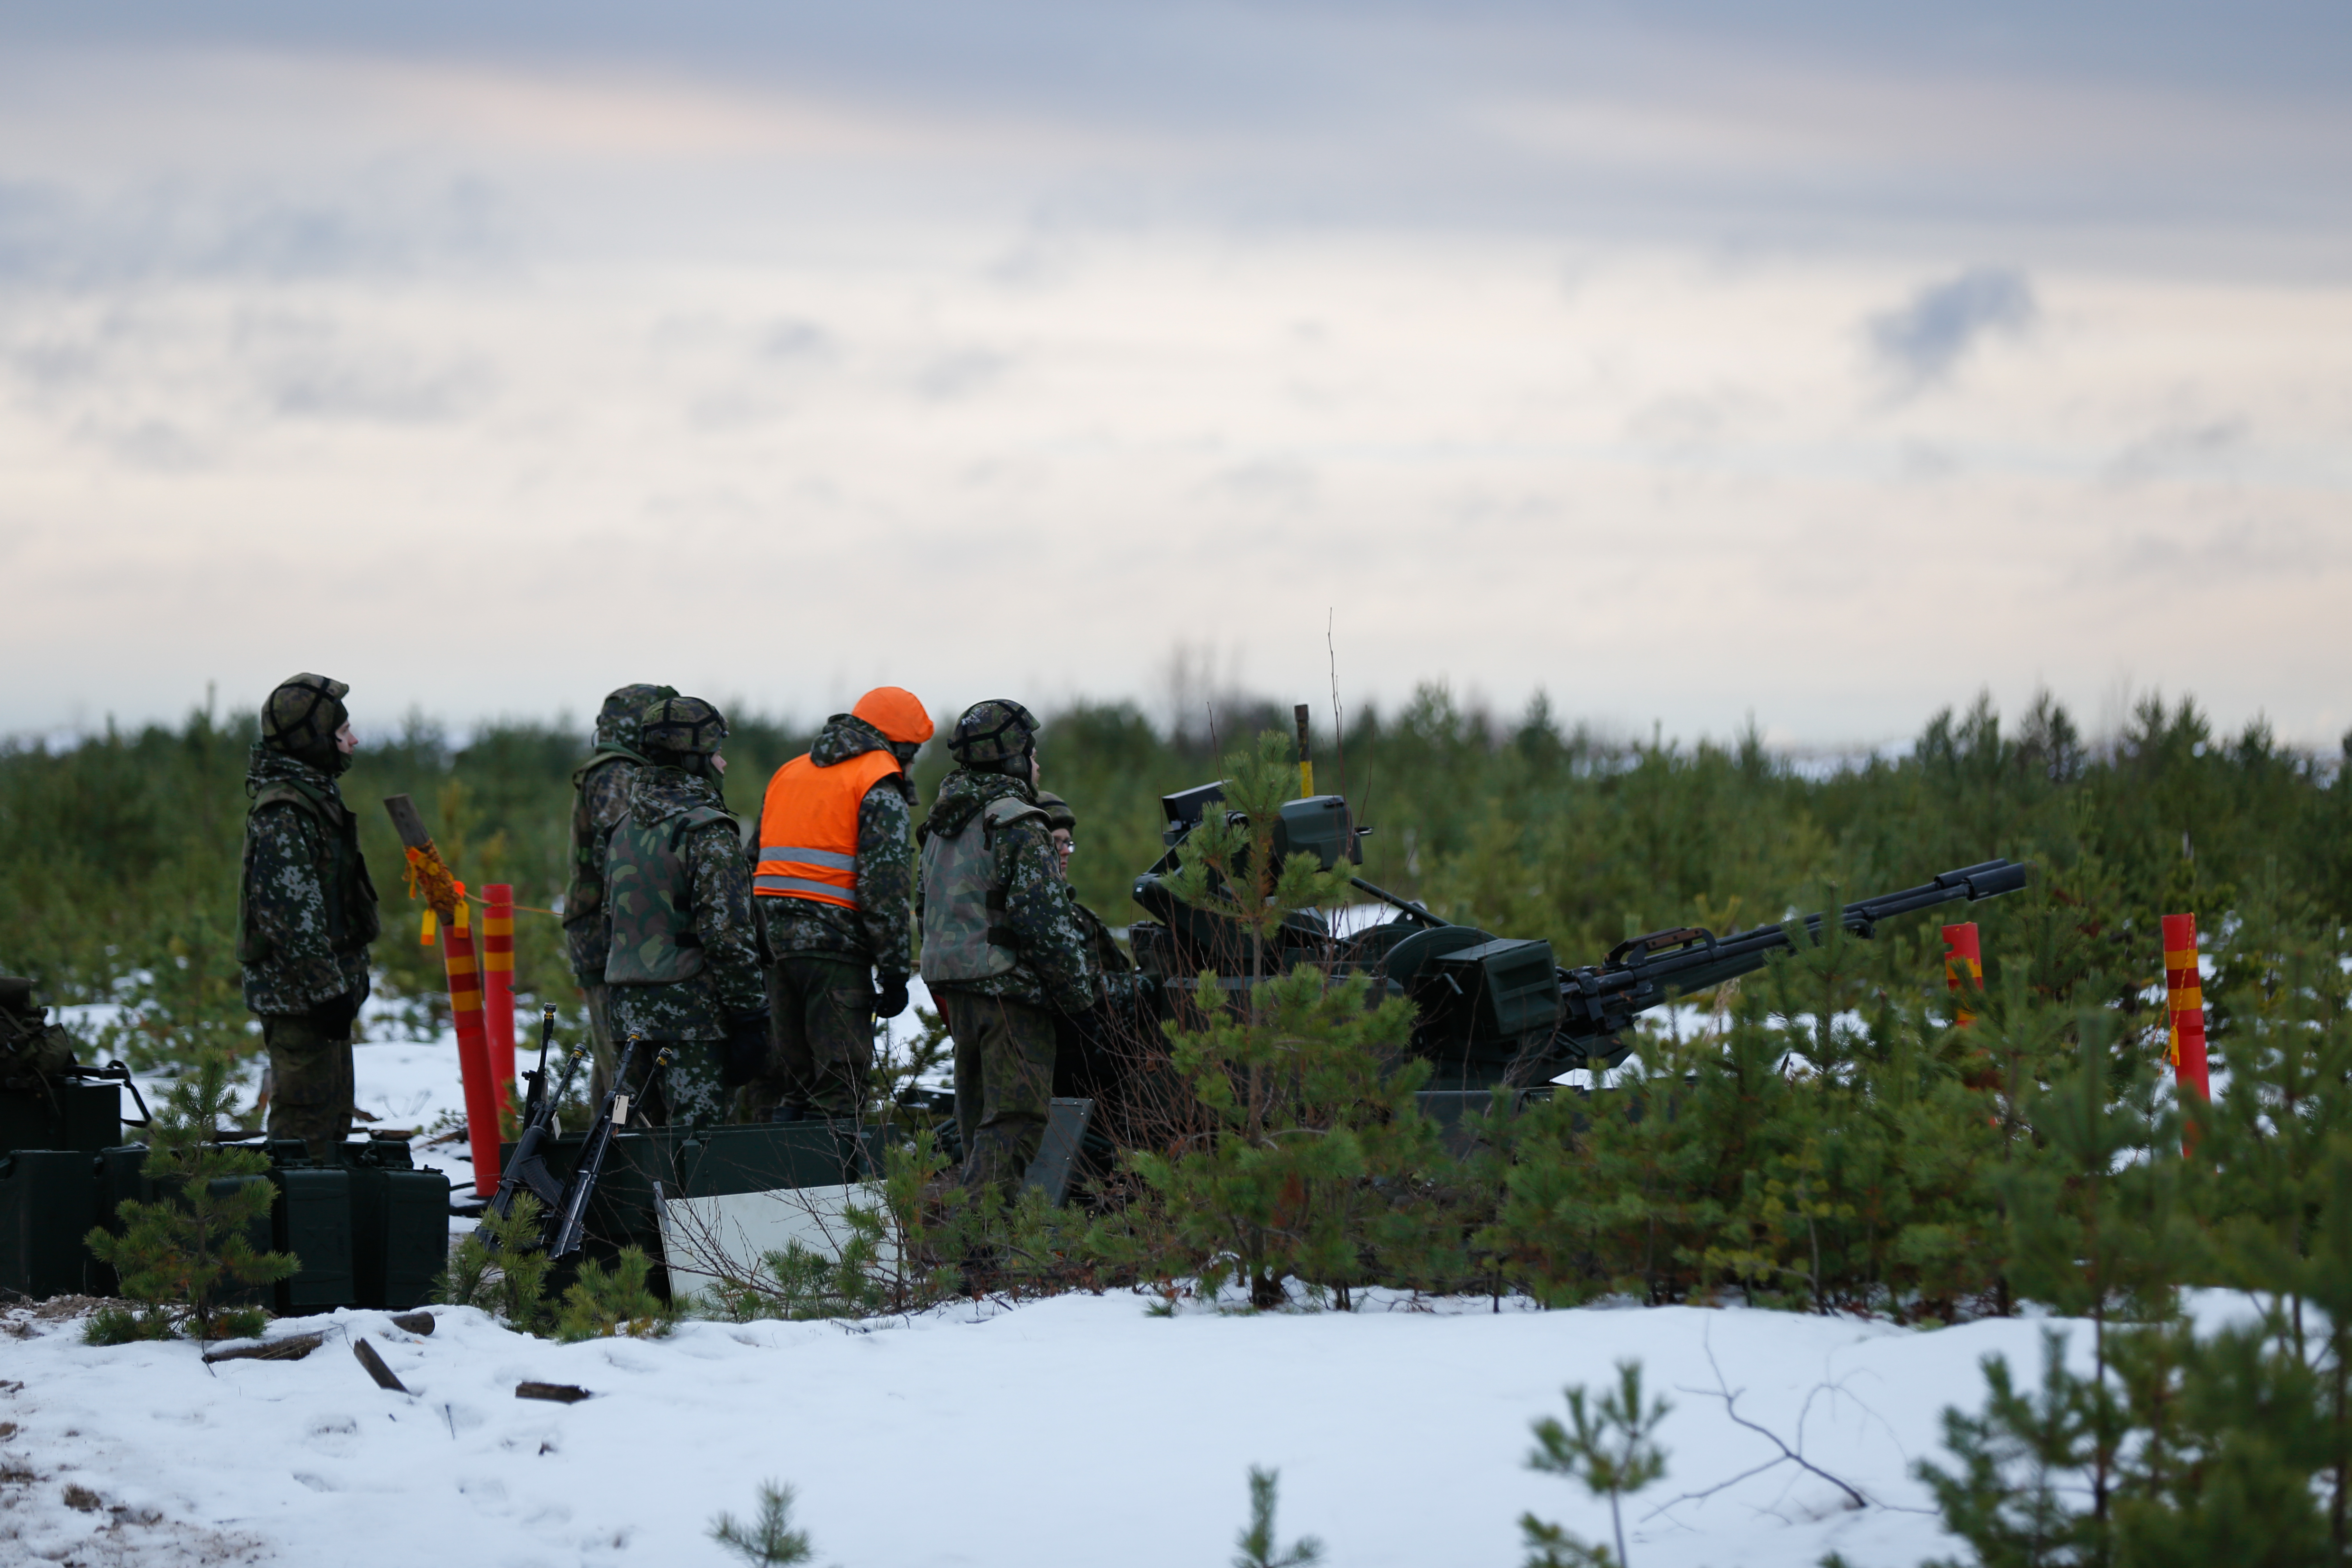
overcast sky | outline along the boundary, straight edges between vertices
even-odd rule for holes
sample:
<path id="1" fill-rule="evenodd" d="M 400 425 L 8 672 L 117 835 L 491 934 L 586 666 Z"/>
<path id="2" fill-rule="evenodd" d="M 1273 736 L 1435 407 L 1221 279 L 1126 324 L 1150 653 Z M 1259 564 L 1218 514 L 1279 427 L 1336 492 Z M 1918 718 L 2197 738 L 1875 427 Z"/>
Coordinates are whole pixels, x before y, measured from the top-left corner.
<path id="1" fill-rule="evenodd" d="M 880 680 L 908 685 L 943 714 L 986 695 L 1171 701 L 1180 665 L 1286 700 L 1328 701 L 1327 624 L 1347 699 L 1393 703 L 1430 679 L 1508 710 L 1542 688 L 1564 714 L 1629 731 L 1727 735 L 1748 719 L 1790 746 L 1880 744 L 1985 687 L 2012 712 L 2046 684 L 2096 730 L 2151 687 L 2332 751 L 2352 717 L 2352 13 L 2342 5 L 1539 5 L 701 4 L 0 5 L 0 732 L 37 732 L 244 705 L 302 668 L 349 679 L 362 723 L 587 711 L 611 685 L 648 679 L 772 712 L 821 716 Z"/>

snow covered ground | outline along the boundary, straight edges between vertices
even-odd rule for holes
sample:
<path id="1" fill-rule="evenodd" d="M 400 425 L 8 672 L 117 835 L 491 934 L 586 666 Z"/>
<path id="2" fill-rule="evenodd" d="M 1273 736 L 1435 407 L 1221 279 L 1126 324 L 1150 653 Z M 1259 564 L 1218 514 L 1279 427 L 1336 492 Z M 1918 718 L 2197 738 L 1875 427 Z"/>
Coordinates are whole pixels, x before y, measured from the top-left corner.
<path id="1" fill-rule="evenodd" d="M 324 1330 L 328 1342 L 303 1362 L 202 1363 L 193 1344 L 86 1347 L 71 1321 L 31 1322 L 0 1352 L 0 1561 L 375 1564 L 724 1563 L 704 1530 L 716 1511 L 749 1512 L 763 1479 L 791 1482 L 824 1563 L 1210 1567 L 1228 1561 L 1252 1464 L 1280 1468 L 1283 1537 L 1321 1536 L 1335 1568 L 1518 1563 L 1517 1517 L 1528 1510 L 1601 1540 L 1607 1511 L 1570 1483 L 1525 1469 L 1531 1420 L 1560 1411 L 1563 1383 L 1609 1381 L 1613 1360 L 1633 1356 L 1675 1407 L 1662 1428 L 1670 1470 L 1627 1515 L 1634 1565 L 1807 1565 L 1835 1549 L 1858 1564 L 1909 1564 L 1949 1550 L 1909 1465 L 1937 1451 L 1940 1407 L 1981 1404 L 1980 1356 L 1997 1350 L 2031 1372 L 2043 1323 L 2012 1319 L 1934 1331 L 1740 1310 L 1444 1310 L 1150 1316 L 1144 1298 L 1113 1293 L 864 1324 L 685 1323 L 668 1340 L 559 1345 L 510 1333 L 472 1310 L 440 1309 L 430 1337 L 406 1335 L 376 1311 L 279 1321 L 271 1335 Z M 1870 1500 L 1859 1509 L 1828 1482 L 1785 1463 L 1733 1481 L 1779 1451 L 1733 1422 L 1717 1394 L 1717 1367 L 1746 1417 L 1769 1428 Z M 351 1342 L 365 1336 L 412 1393 L 379 1391 L 355 1362 Z M 593 1396 L 572 1406 L 516 1398 L 522 1380 L 578 1384 Z"/>

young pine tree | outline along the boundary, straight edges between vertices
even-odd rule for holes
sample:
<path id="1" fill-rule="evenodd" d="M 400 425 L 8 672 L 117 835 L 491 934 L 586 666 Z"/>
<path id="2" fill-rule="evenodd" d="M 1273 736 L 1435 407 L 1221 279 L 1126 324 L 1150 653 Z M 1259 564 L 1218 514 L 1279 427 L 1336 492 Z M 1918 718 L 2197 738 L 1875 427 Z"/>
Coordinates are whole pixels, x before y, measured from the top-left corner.
<path id="1" fill-rule="evenodd" d="M 1335 981 L 1312 964 L 1273 977 L 1265 973 L 1278 927 L 1297 910 L 1337 900 L 1345 878 L 1297 855 L 1275 867 L 1274 825 L 1296 779 L 1279 735 L 1266 736 L 1255 753 L 1227 757 L 1226 805 L 1236 821 L 1212 813 L 1185 842 L 1183 868 L 1170 882 L 1181 898 L 1233 920 L 1248 937 L 1239 1005 L 1205 1009 L 1202 1026 L 1174 1037 L 1171 1059 L 1213 1124 L 1206 1144 L 1178 1152 L 1132 1152 L 1127 1163 L 1153 1195 L 1153 1213 L 1136 1221 L 1212 1292 L 1237 1274 L 1248 1281 L 1252 1304 L 1265 1310 L 1284 1303 L 1286 1275 L 1333 1288 L 1343 1308 L 1383 1246 L 1399 1254 L 1405 1273 L 1431 1272 L 1424 1248 L 1437 1239 L 1420 1208 L 1402 1219 L 1391 1212 L 1443 1152 L 1413 1095 L 1429 1070 L 1422 1062 L 1400 1063 L 1413 1021 L 1410 1004 L 1395 999 L 1370 1007 L 1361 976 Z M 1220 995 L 1214 974 L 1202 976 L 1203 996 Z"/>
<path id="2" fill-rule="evenodd" d="M 1619 1387 L 1604 1394 L 1594 1406 L 1583 1384 L 1564 1389 L 1570 1424 L 1546 1416 L 1532 1425 L 1538 1445 L 1527 1460 L 1530 1468 L 1576 1479 L 1594 1498 L 1606 1497 L 1611 1508 L 1616 1554 L 1582 1542 L 1559 1526 L 1526 1513 L 1520 1520 L 1528 1568 L 1624 1568 L 1628 1562 L 1622 1520 L 1622 1501 L 1664 1476 L 1667 1451 L 1657 1446 L 1654 1434 L 1673 1405 L 1662 1399 L 1644 1406 L 1639 1362 L 1618 1363 Z"/>
<path id="3" fill-rule="evenodd" d="M 1286 1550 L 1279 1546 L 1276 1527 L 1279 1472 L 1252 1467 L 1249 1473 L 1251 1522 L 1236 1537 L 1237 1554 L 1232 1561 L 1233 1568 L 1305 1568 L 1322 1561 L 1323 1544 L 1318 1537 L 1302 1537 Z"/>
<path id="4" fill-rule="evenodd" d="M 709 1537 L 739 1560 L 756 1568 L 803 1564 L 813 1561 L 814 1550 L 808 1532 L 792 1528 L 791 1516 L 795 1495 L 791 1486 L 769 1480 L 759 1487 L 760 1514 L 747 1523 L 724 1511 L 714 1517 L 708 1530 Z"/>
<path id="5" fill-rule="evenodd" d="M 190 1330 L 201 1340 L 257 1333 L 267 1313 L 238 1298 L 296 1273 L 298 1259 L 257 1247 L 251 1237 L 267 1230 L 275 1190 L 265 1178 L 268 1159 L 260 1152 L 221 1144 L 215 1135 L 223 1121 L 235 1122 L 236 1103 L 227 1053 L 205 1049 L 174 1086 L 154 1114 L 144 1172 L 158 1195 L 154 1203 L 127 1200 L 119 1208 L 122 1235 L 94 1228 L 85 1241 L 92 1255 L 117 1270 L 123 1294 L 141 1306 L 136 1313 L 107 1309 L 93 1316 L 87 1331 L 96 1343 L 158 1337 Z"/>

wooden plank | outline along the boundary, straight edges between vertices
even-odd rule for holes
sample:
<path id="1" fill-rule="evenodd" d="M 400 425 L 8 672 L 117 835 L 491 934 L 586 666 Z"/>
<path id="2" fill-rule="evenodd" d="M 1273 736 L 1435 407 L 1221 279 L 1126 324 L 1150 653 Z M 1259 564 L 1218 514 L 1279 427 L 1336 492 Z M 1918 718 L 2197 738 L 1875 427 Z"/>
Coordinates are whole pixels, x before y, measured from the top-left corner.
<path id="1" fill-rule="evenodd" d="M 287 1337 L 255 1344 L 209 1351 L 201 1359 L 207 1365 L 233 1360 L 299 1361 L 323 1343 L 323 1334 L 314 1332 Z"/>
<path id="2" fill-rule="evenodd" d="M 363 1336 L 352 1342 L 355 1357 L 380 1388 L 405 1394 L 411 1393 L 383 1362 L 374 1348 Z"/>
<path id="3" fill-rule="evenodd" d="M 411 797 L 406 793 L 385 797 L 384 804 L 397 833 L 405 848 L 426 849 L 431 844 L 431 838 Z"/>
<path id="4" fill-rule="evenodd" d="M 590 1390 L 572 1385 L 527 1381 L 518 1384 L 515 1397 L 568 1404 L 575 1403 L 591 1397 Z"/>

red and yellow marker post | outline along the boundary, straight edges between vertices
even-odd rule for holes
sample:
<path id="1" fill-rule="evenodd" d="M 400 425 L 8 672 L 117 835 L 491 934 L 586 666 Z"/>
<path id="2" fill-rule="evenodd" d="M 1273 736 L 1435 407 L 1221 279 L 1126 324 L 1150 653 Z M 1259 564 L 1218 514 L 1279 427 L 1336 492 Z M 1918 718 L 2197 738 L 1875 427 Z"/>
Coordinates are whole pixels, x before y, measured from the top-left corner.
<path id="1" fill-rule="evenodd" d="M 2196 921 L 2193 912 L 2161 917 L 2168 1025 L 2168 1059 L 2175 1068 L 2177 1091 L 2183 1100 L 2192 1090 L 2200 1101 L 2210 1101 L 2206 1024 L 2203 1010 Z M 2189 1144 L 2184 1142 L 2184 1154 L 2189 1152 Z"/>
<path id="2" fill-rule="evenodd" d="M 1979 926 L 1973 921 L 1941 926 L 1941 936 L 1946 947 L 1945 963 L 1948 990 L 1958 994 L 1964 985 L 1979 991 L 1982 986 L 1982 968 Z M 1972 1024 L 1976 1016 L 1964 1005 L 1956 1005 L 1955 1026 L 1965 1028 Z"/>
<path id="3" fill-rule="evenodd" d="M 432 945 L 437 931 L 443 950 L 457 1045 L 477 1194 L 486 1196 L 495 1190 L 499 1175 L 499 1097 L 490 1072 L 484 1022 L 481 974 L 463 884 L 456 879 L 427 834 L 411 799 L 404 795 L 387 797 L 385 805 L 406 850 L 408 891 L 427 904 L 421 934 L 423 945 Z"/>
<path id="4" fill-rule="evenodd" d="M 510 884 L 487 884 L 484 888 L 485 910 L 483 923 L 484 1000 L 488 1061 L 501 1114 L 509 1110 L 509 1087 L 515 1080 L 516 1064 L 513 928 L 514 922 L 513 889 Z"/>

